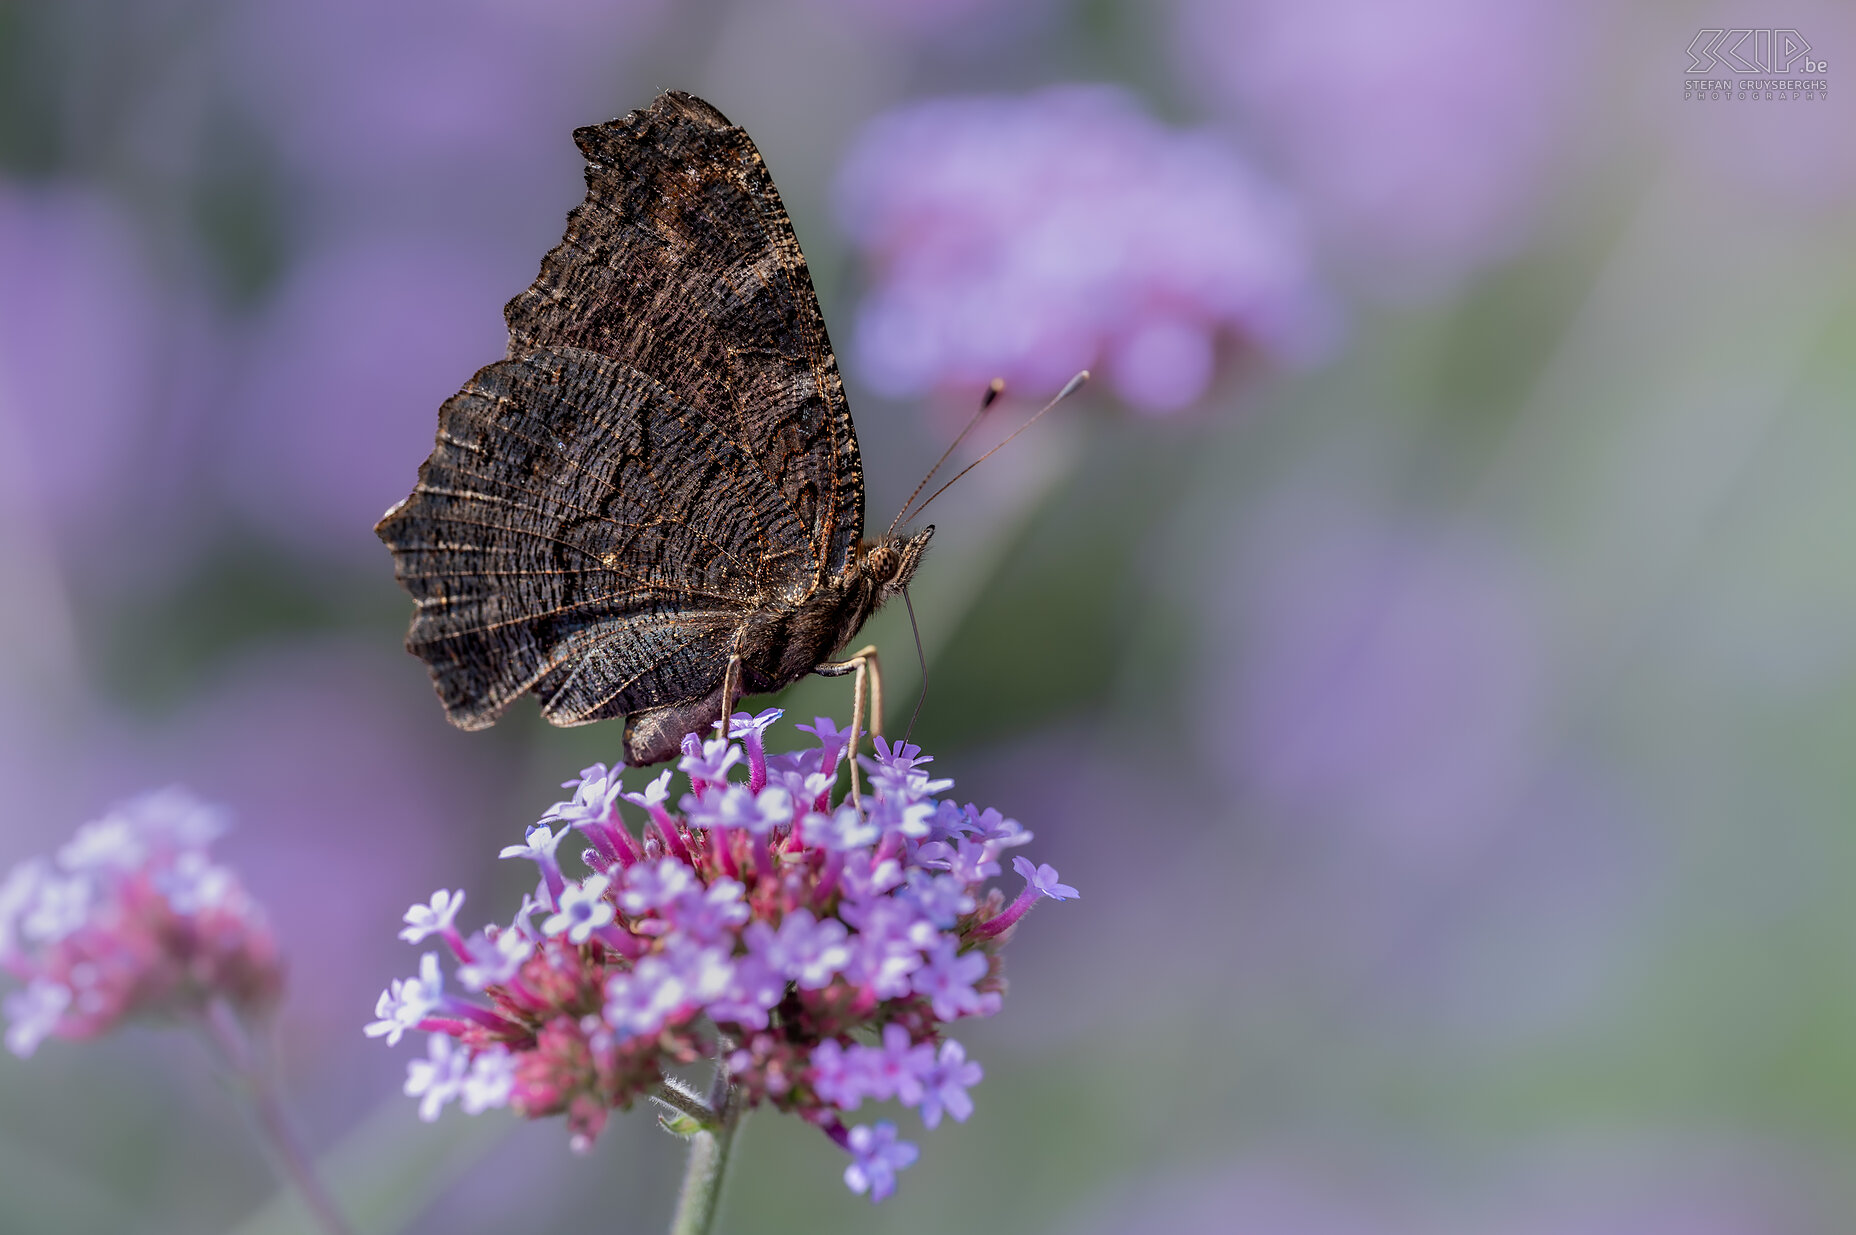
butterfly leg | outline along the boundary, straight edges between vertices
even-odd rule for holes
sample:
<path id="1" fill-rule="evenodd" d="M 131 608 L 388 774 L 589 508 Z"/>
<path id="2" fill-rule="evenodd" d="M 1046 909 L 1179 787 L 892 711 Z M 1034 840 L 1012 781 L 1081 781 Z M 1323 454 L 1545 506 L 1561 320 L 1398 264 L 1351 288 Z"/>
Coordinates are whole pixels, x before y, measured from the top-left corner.
<path id="1" fill-rule="evenodd" d="M 880 662 L 875 645 L 867 645 L 844 660 L 820 664 L 814 671 L 822 676 L 840 676 L 846 673 L 854 673 L 852 723 L 850 732 L 851 778 L 851 791 L 854 807 L 861 811 L 860 783 L 856 759 L 865 718 L 866 687 L 869 700 L 869 725 L 873 737 L 881 737 L 882 697 Z"/>
<path id="2" fill-rule="evenodd" d="M 728 738 L 733 705 L 736 700 L 741 680 L 742 659 L 738 651 L 731 655 L 726 667 L 722 684 L 721 709 L 718 732 L 722 741 L 726 742 Z"/>

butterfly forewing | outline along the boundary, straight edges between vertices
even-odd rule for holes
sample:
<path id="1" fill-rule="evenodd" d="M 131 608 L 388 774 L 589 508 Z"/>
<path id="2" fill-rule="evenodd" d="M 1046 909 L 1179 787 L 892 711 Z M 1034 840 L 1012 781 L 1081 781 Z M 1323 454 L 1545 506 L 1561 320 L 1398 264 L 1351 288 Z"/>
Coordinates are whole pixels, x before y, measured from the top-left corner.
<path id="1" fill-rule="evenodd" d="M 512 356 L 537 347 L 574 347 L 599 352 L 657 379 L 683 404 L 705 414 L 757 461 L 809 533 L 805 546 L 815 578 L 841 573 L 862 532 L 862 465 L 837 369 L 807 267 L 781 200 L 751 139 L 706 102 L 673 92 L 622 119 L 577 130 L 574 137 L 588 160 L 586 200 L 570 214 L 564 241 L 544 258 L 537 282 L 506 306 Z"/>

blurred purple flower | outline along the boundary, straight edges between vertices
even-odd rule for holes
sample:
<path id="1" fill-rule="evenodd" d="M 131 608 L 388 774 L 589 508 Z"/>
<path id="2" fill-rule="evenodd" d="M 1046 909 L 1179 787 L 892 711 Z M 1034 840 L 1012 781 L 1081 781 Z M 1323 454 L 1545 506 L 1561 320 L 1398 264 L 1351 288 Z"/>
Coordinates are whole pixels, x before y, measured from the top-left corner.
<path id="1" fill-rule="evenodd" d="M 254 522 L 298 546 L 371 560 L 381 551 L 371 527 L 409 485 L 413 465 L 431 449 L 438 406 L 464 383 L 480 363 L 501 353 L 507 341 L 499 306 L 517 287 L 499 283 L 480 260 L 464 249 L 400 240 L 323 251 L 307 258 L 262 323 L 229 408 L 223 484 Z"/>
<path id="2" fill-rule="evenodd" d="M 1069 86 L 1018 97 L 986 96 L 931 101 L 891 112 L 868 125 L 845 160 L 838 188 L 841 219 L 872 274 L 872 286 L 858 314 L 855 339 L 863 375 L 883 394 L 902 398 L 940 387 L 979 389 L 996 375 L 1035 394 L 1054 393 L 1076 370 L 1100 365 L 1122 400 L 1147 413 L 1171 412 L 1196 401 L 1209 389 L 1221 347 L 1232 343 L 1281 358 L 1302 356 L 1319 341 L 1320 319 L 1297 221 L 1285 204 L 1214 136 L 1168 130 L 1118 88 Z"/>
<path id="3" fill-rule="evenodd" d="M 1560 137 L 1579 114 L 1560 92 L 1528 84 L 1531 76 L 1577 81 L 1588 36 L 1586 5 L 1542 0 L 1496 5 L 1467 0 L 1180 0 L 1174 46 L 1186 71 L 1282 167 L 1341 251 L 1384 292 L 1419 295 L 1477 265 L 1510 254 L 1526 234 Z"/>
<path id="4" fill-rule="evenodd" d="M 154 532 L 174 510 L 172 502 L 152 501 L 187 489 L 187 480 L 168 476 L 169 465 L 183 465 L 190 452 L 180 446 L 194 401 L 174 399 L 175 384 L 203 338 L 203 318 L 196 303 L 176 289 L 158 286 L 132 221 L 104 199 L 77 189 L 28 190 L 0 183 L 0 370 L 0 481 L 12 503 L 61 537 L 87 533 L 106 549 L 121 547 L 123 511 L 136 509 L 135 552 L 110 554 L 112 560 L 156 558 Z"/>
<path id="5" fill-rule="evenodd" d="M 857 1125 L 849 1130 L 845 1145 L 854 1160 L 844 1171 L 845 1185 L 858 1194 L 868 1193 L 873 1202 L 880 1202 L 893 1193 L 897 1172 L 916 1162 L 919 1152 L 915 1144 L 899 1140 L 897 1127 L 889 1121 L 881 1121 L 874 1125 Z"/>

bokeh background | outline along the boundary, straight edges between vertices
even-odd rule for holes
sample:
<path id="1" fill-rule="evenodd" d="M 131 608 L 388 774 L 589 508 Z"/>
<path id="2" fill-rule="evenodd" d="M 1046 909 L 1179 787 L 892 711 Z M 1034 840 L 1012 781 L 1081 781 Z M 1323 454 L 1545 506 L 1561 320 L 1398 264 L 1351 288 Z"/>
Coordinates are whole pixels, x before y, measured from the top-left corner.
<path id="1" fill-rule="evenodd" d="M 526 285 L 583 190 L 570 130 L 688 88 L 752 131 L 786 197 L 837 343 L 868 466 L 871 523 L 884 523 L 995 372 L 1012 384 L 992 440 L 1085 364 L 1100 380 L 936 504 L 936 546 L 914 588 L 933 679 L 916 733 L 968 796 L 1020 817 L 1083 900 L 1039 909 L 1012 947 L 1005 1012 L 961 1034 L 988 1071 L 972 1120 L 921 1136 L 923 1159 L 876 1210 L 840 1186 L 841 1154 L 796 1120 L 750 1120 L 723 1222 L 732 1231 L 1236 1232 L 1240 1235 L 1815 1235 L 1856 1227 L 1856 129 L 1847 92 L 1856 20 L 1837 4 L 1610 4 L 1570 0 L 0 0 L 0 863 L 47 850 L 122 794 L 179 779 L 238 813 L 229 854 L 269 906 L 293 965 L 278 1050 L 306 1134 L 375 1231 L 658 1231 L 670 1212 L 681 1149 L 636 1111 L 576 1158 L 560 1125 L 454 1114 L 428 1127 L 397 1090 L 409 1057 L 361 1038 L 376 993 L 417 959 L 394 935 L 403 908 L 441 886 L 469 888 L 473 922 L 507 914 L 524 876 L 493 861 L 578 767 L 617 749 L 614 729 L 550 731 L 524 703 L 490 733 L 451 731 L 401 639 L 408 608 L 370 524 L 411 486 L 442 400 L 503 349 L 502 302 Z M 0 1227 L 9 1233 L 297 1231 L 245 1126 L 186 1037 L 146 1030 L 0 1062 Z M 1825 99 L 1683 98 L 1687 49 L 1701 28 L 1794 27 L 1830 65 Z M 877 619 L 899 722 L 917 691 L 906 623 Z M 795 719 L 848 705 L 841 681 L 794 688 Z"/>

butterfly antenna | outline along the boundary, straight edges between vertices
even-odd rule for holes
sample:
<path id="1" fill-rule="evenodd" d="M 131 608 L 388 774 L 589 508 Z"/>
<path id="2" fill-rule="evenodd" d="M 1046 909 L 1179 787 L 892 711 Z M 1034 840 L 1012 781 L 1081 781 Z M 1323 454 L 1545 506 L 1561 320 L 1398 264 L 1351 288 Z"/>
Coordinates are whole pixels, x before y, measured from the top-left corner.
<path id="1" fill-rule="evenodd" d="M 944 492 L 968 472 L 1009 444 L 1065 399 L 1076 392 L 1091 377 L 1087 369 L 1079 372 L 1045 405 L 1016 431 L 961 470 L 917 506 L 912 513 L 918 516 L 937 497 Z M 898 516 L 899 523 L 902 516 Z"/>
<path id="2" fill-rule="evenodd" d="M 893 534 L 896 526 L 900 523 L 909 506 L 938 471 L 999 397 L 1005 388 L 1003 378 L 993 378 L 980 406 L 937 461 L 918 484 L 885 532 L 885 537 Z"/>
<path id="3" fill-rule="evenodd" d="M 918 700 L 902 739 L 905 744 L 908 740 L 925 699 L 928 677 L 927 667 L 919 631 L 908 590 L 905 586 L 902 590 L 911 625 L 921 670 L 921 687 Z"/>

